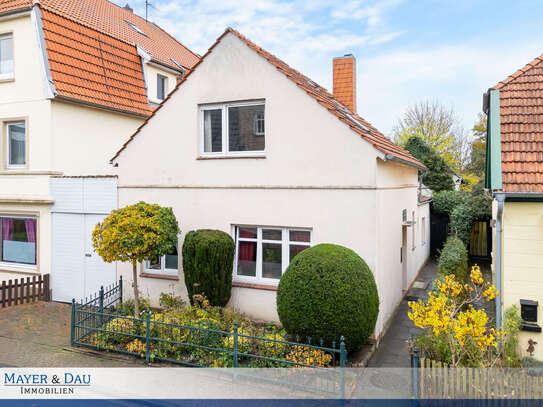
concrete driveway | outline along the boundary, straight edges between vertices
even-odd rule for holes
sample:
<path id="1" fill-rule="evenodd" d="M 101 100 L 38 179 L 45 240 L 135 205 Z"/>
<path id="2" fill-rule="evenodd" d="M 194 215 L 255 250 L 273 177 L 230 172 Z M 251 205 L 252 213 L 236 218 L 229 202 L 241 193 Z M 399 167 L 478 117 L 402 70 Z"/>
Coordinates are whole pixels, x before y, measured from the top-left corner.
<path id="1" fill-rule="evenodd" d="M 29 304 L 0 308 L 0 367 L 141 367 L 146 366 L 140 361 L 132 358 L 114 354 L 102 354 L 82 349 L 75 349 L 70 347 L 70 327 L 71 305 L 52 302 L 38 302 Z"/>

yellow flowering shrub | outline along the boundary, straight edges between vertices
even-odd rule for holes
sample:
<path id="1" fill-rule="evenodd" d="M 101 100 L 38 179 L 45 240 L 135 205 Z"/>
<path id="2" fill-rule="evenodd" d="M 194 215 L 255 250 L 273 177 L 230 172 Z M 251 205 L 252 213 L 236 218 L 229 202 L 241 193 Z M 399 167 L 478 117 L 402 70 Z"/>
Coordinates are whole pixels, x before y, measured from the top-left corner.
<path id="1" fill-rule="evenodd" d="M 126 350 L 129 352 L 137 353 L 141 355 L 146 353 L 146 344 L 142 341 L 139 339 L 135 339 L 127 344 L 126 345 Z"/>
<path id="2" fill-rule="evenodd" d="M 308 347 L 301 346 L 297 346 L 286 355 L 286 360 L 291 362 L 304 364 L 309 365 L 312 367 L 330 367 L 332 360 L 332 356 L 324 351 Z M 307 366 L 292 365 L 292 367 L 303 368 Z"/>
<path id="3" fill-rule="evenodd" d="M 428 301 L 409 302 L 409 309 L 408 316 L 416 326 L 426 331 L 418 341 L 427 348 L 422 349 L 425 356 L 444 359 L 440 361 L 456 365 L 475 367 L 493 366 L 499 357 L 497 342 L 505 333 L 492 328 L 487 313 L 482 309 L 475 309 L 474 305 L 486 301 L 490 301 L 496 297 L 498 293 L 497 289 L 489 282 L 485 282 L 480 267 L 476 265 L 471 268 L 468 284 L 462 284 L 456 280 L 454 275 L 448 275 L 441 281 L 437 281 L 437 290 L 429 293 Z"/>

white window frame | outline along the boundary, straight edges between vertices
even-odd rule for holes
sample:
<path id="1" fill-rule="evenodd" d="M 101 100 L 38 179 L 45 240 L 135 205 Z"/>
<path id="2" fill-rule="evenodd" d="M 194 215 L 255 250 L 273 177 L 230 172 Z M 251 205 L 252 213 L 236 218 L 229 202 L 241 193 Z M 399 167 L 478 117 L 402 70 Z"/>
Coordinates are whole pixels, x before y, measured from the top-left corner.
<path id="1" fill-rule="evenodd" d="M 254 116 L 254 123 L 253 121 L 254 129 L 254 135 L 257 136 L 265 136 L 265 112 L 263 113 L 255 113 Z M 263 127 L 262 131 L 259 131 L 260 123 L 262 123 Z M 262 115 L 262 117 L 259 116 Z"/>
<path id="2" fill-rule="evenodd" d="M 150 261 L 148 260 L 144 261 L 144 272 L 147 274 L 163 275 L 170 276 L 178 276 L 179 272 L 179 260 L 180 262 L 179 249 L 178 252 L 178 268 L 176 269 L 170 269 L 166 268 L 166 266 L 165 255 L 160 257 L 160 263 L 161 267 L 160 270 L 151 268 L 150 265 Z"/>
<path id="3" fill-rule="evenodd" d="M 412 211 L 412 250 L 413 252 L 416 248 L 416 232 L 417 224 L 415 216 L 415 211 Z"/>
<path id="4" fill-rule="evenodd" d="M 5 157 L 6 161 L 6 169 L 26 169 L 28 165 L 28 137 L 27 122 L 24 120 L 20 120 L 18 121 L 10 121 L 5 123 L 5 133 L 6 141 L 5 139 L 6 153 Z M 21 164 L 10 164 L 10 132 L 9 127 L 13 125 L 20 125 L 24 125 L 25 133 L 25 153 L 24 151 L 25 164 L 19 165 Z"/>
<path id="5" fill-rule="evenodd" d="M 233 281 L 237 282 L 275 286 L 279 283 L 280 279 L 268 278 L 262 276 L 262 244 L 266 243 L 281 244 L 282 256 L 282 268 L 281 273 L 284 274 L 290 262 L 290 244 L 311 247 L 313 236 L 312 229 L 306 228 L 265 226 L 245 225 L 232 225 L 232 235 L 235 241 L 235 252 L 233 276 Z M 256 265 L 256 277 L 237 275 L 239 243 L 241 241 L 257 242 Z M 270 230 L 282 230 L 282 240 L 270 240 L 261 238 L 263 229 Z M 309 242 L 290 241 L 290 231 L 299 232 L 309 232 Z M 239 228 L 257 228 L 257 238 L 239 238 Z"/>
<path id="6" fill-rule="evenodd" d="M 157 100 L 162 101 L 168 96 L 168 77 L 164 75 L 160 74 L 157 74 L 157 85 L 156 83 L 157 95 L 156 93 Z M 163 80 L 163 98 L 160 98 L 158 93 L 159 89 L 159 84 L 160 80 Z"/>
<path id="7" fill-rule="evenodd" d="M 39 251 L 39 240 L 40 242 L 39 233 L 39 220 L 37 216 L 27 215 L 17 215 L 6 213 L 0 213 L 0 218 L 23 219 L 30 219 L 35 220 L 36 224 L 35 260 L 35 264 L 11 262 L 2 261 L 2 259 L 0 256 L 0 267 L 9 268 L 17 268 L 30 270 L 34 271 L 38 269 Z M 0 234 L 0 244 L 2 244 L 2 239 Z"/>
<path id="8" fill-rule="evenodd" d="M 6 73 L 2 74 L 0 72 L 0 81 L 4 81 L 9 80 L 7 81 L 14 79 L 15 65 L 15 55 L 13 55 L 13 68 L 11 72 Z M 14 43 L 14 38 L 12 33 L 3 33 L 5 34 L 0 34 L 0 39 L 10 39 L 12 43 L 13 53 L 14 54 L 15 54 Z"/>
<path id="9" fill-rule="evenodd" d="M 265 111 L 265 101 L 253 101 L 249 102 L 228 103 L 218 104 L 199 105 L 200 123 L 200 155 L 203 157 L 239 156 L 256 156 L 265 154 L 265 146 L 264 150 L 246 151 L 229 151 L 228 127 L 228 109 L 232 107 L 259 106 L 264 106 L 264 113 Z M 204 112 L 207 110 L 222 110 L 222 127 L 221 131 L 222 137 L 222 152 L 205 152 L 204 149 L 205 145 L 204 122 Z M 265 137 L 265 130 L 262 137 Z M 266 121 L 264 117 L 264 124 Z"/>

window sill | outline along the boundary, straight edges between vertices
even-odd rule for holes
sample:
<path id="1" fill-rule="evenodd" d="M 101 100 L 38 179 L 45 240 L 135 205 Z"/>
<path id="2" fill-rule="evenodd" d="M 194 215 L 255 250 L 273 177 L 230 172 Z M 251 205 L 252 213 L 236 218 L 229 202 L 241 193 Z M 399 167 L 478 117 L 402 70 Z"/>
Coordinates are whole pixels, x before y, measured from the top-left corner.
<path id="1" fill-rule="evenodd" d="M 542 332 L 542 329 L 538 324 L 534 323 L 529 323 L 523 322 L 521 326 L 521 330 L 524 331 L 538 332 Z"/>
<path id="2" fill-rule="evenodd" d="M 197 157 L 197 160 L 209 160 L 240 159 L 264 159 L 267 157 L 264 155 L 232 155 L 227 155 L 223 156 L 201 156 Z"/>
<path id="3" fill-rule="evenodd" d="M 236 281 L 232 282 L 232 287 L 248 288 L 255 289 L 271 291 L 277 291 L 277 286 L 261 284 L 257 284 L 240 282 L 234 282 Z"/>
<path id="4" fill-rule="evenodd" d="M 176 275 L 158 274 L 143 272 L 141 272 L 140 275 L 141 277 L 152 278 L 161 279 L 178 281 L 179 279 L 180 278 Z"/>
<path id="5" fill-rule="evenodd" d="M 6 76 L 4 77 L 0 76 L 0 83 L 14 82 L 15 81 L 15 77 L 13 76 Z"/>
<path id="6" fill-rule="evenodd" d="M 11 263 L 6 263 L 0 262 L 0 271 L 5 272 L 10 272 L 31 275 L 41 275 L 41 272 L 39 271 L 37 266 L 15 265 L 17 264 Z"/>

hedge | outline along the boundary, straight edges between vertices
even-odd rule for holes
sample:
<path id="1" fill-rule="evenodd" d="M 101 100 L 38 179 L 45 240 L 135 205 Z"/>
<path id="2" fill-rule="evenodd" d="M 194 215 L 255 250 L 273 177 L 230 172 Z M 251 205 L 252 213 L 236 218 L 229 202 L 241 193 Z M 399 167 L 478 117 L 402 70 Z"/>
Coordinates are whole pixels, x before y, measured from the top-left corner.
<path id="1" fill-rule="evenodd" d="M 281 323 L 290 335 L 298 335 L 302 338 L 310 337 L 318 344 L 321 338 L 326 346 L 331 346 L 334 340 L 338 346 L 341 335 L 345 337 L 345 343 L 349 351 L 357 350 L 373 333 L 379 310 L 379 298 L 373 274 L 363 259 L 350 249 L 332 244 L 321 244 L 300 252 L 290 264 L 280 281 L 277 293 L 277 308 Z"/>
<path id="2" fill-rule="evenodd" d="M 454 208 L 450 215 L 450 222 L 449 226 L 451 235 L 456 236 L 463 241 L 466 246 L 469 244 L 473 222 L 473 214 L 471 206 L 467 203 L 462 204 Z"/>
<path id="3" fill-rule="evenodd" d="M 200 294 L 205 295 L 212 306 L 226 306 L 231 296 L 233 262 L 234 258 L 235 246 L 233 239 L 226 233 L 218 230 L 203 229 L 187 233 L 182 250 L 184 276 L 189 298 L 193 305 L 193 295 Z"/>
<path id="4" fill-rule="evenodd" d="M 441 277 L 452 274 L 456 277 L 457 281 L 467 282 L 468 257 L 468 253 L 461 239 L 455 236 L 450 236 L 447 240 L 441 252 L 438 264 L 438 273 Z"/>

